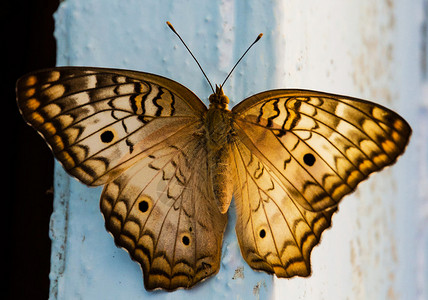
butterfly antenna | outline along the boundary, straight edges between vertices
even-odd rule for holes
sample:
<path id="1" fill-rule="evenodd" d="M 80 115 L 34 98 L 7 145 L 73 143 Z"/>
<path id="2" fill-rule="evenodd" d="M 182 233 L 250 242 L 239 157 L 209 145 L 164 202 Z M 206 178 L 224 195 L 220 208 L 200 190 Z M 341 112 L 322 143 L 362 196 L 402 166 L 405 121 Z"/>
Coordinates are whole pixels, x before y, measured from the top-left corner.
<path id="1" fill-rule="evenodd" d="M 211 83 L 201 66 L 198 61 L 188 47 L 181 37 L 176 31 L 170 22 L 166 21 L 168 22 L 166 22 L 170 29 L 175 33 L 186 48 L 196 62 L 202 72 L 209 84 L 213 92 L 214 94 L 215 92 Z"/>
<path id="2" fill-rule="evenodd" d="M 264 34 L 260 33 L 255 40 L 247 49 L 236 63 L 223 82 L 220 87 L 222 88 L 227 80 L 230 76 L 236 67 L 240 62 L 246 54 L 251 48 L 252 46 L 260 40 L 263 35 Z"/>

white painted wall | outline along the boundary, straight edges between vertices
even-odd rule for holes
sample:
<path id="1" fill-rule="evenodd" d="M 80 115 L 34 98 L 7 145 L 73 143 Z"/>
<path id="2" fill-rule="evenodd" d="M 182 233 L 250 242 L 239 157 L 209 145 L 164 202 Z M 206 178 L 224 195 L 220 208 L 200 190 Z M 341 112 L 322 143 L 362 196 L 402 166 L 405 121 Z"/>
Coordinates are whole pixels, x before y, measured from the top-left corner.
<path id="1" fill-rule="evenodd" d="M 421 71 L 421 26 L 424 18 L 422 0 L 323 0 L 268 0 L 229 0 L 217 1 L 183 0 L 168 1 L 130 0 L 64 0 L 55 15 L 58 52 L 57 65 L 82 65 L 134 69 L 166 76 L 187 86 L 206 102 L 210 89 L 191 57 L 165 24 L 168 19 L 180 33 L 202 65 L 213 83 L 221 83 L 239 56 L 261 31 L 264 38 L 251 50 L 225 87 L 225 91 L 234 104 L 257 92 L 275 88 L 305 88 L 365 98 L 383 104 L 398 112 L 409 121 L 414 131 L 409 147 L 398 163 L 360 185 L 357 192 L 343 200 L 339 211 L 333 218 L 333 227 L 324 233 L 321 245 L 315 248 L 312 256 L 313 274 L 310 278 L 278 279 L 251 270 L 241 259 L 232 227 L 227 230 L 220 274 L 195 289 L 170 293 L 145 293 L 139 267 L 124 250 L 116 248 L 112 238 L 105 230 L 98 203 L 101 189 L 87 188 L 65 174 L 59 165 L 55 172 L 55 205 L 51 229 L 53 244 L 51 282 L 51 299 L 201 299 L 270 299 L 427 299 L 428 208 L 427 204 L 428 152 L 428 94 Z M 234 269 L 244 265 L 245 280 L 232 280 Z M 258 294 L 253 289 L 259 284 Z"/>

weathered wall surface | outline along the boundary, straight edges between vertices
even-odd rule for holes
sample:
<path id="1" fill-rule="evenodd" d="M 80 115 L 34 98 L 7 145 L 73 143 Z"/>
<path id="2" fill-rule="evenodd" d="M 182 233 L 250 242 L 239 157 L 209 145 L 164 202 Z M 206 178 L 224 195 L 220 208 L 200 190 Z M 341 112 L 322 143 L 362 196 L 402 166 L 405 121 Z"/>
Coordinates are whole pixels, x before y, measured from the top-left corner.
<path id="1" fill-rule="evenodd" d="M 424 17 L 422 1 L 391 0 L 307 1 L 289 0 L 285 1 L 229 0 L 217 1 L 67 0 L 62 2 L 55 16 L 58 51 L 58 65 L 81 65 L 133 69 L 162 75 L 180 82 L 195 92 L 206 103 L 211 90 L 191 57 L 164 22 L 170 21 L 180 33 L 195 55 L 213 83 L 221 83 L 237 59 L 260 32 L 264 33 L 263 38 L 241 63 L 224 88 L 233 105 L 254 93 L 273 88 L 302 88 L 349 95 L 377 102 L 396 111 L 409 121 L 414 130 L 411 142 L 404 156 L 392 167 L 362 183 L 354 194 L 345 198 L 333 220 L 333 228 L 324 232 L 321 244 L 314 249 L 312 256 L 313 275 L 307 279 L 299 278 L 280 280 L 251 270 L 241 259 L 232 224 L 227 230 L 220 273 L 195 290 L 170 293 L 145 293 L 140 270 L 124 250 L 116 248 L 112 238 L 105 230 L 98 204 L 101 188 L 86 188 L 66 175 L 60 167 L 56 167 L 55 206 L 51 229 L 53 244 L 51 281 L 51 299 L 173 299 L 219 299 L 266 299 L 275 297 L 279 299 L 413 299 L 426 294 L 428 238 L 427 228 L 427 192 L 428 138 L 426 77 L 422 77 L 421 32 Z M 244 278 L 232 279 L 235 270 L 243 267 Z"/>

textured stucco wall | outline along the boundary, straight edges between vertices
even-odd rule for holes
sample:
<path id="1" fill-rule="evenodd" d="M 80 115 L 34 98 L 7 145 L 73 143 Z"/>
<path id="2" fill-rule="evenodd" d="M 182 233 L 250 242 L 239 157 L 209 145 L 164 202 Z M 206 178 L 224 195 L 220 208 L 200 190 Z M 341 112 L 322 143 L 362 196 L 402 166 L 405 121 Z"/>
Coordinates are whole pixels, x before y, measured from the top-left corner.
<path id="1" fill-rule="evenodd" d="M 333 218 L 333 227 L 325 232 L 320 246 L 315 248 L 312 255 L 313 275 L 308 279 L 277 280 L 270 276 L 253 271 L 241 260 L 232 225 L 227 229 L 220 274 L 194 290 L 169 293 L 145 293 L 139 267 L 124 250 L 116 248 L 111 237 L 105 230 L 98 203 L 101 189 L 85 187 L 69 177 L 57 166 L 55 176 L 55 211 L 52 218 L 51 235 L 53 240 L 51 299 L 194 299 L 218 299 L 264 299 L 275 297 L 282 299 L 413 299 L 423 292 L 420 282 L 426 279 L 416 261 L 427 249 L 426 215 L 420 218 L 419 210 L 427 193 L 417 170 L 426 170 L 427 124 L 427 106 L 423 111 L 420 64 L 420 34 L 422 1 L 391 0 L 261 1 L 228 0 L 218 1 L 67 0 L 62 2 L 55 16 L 58 51 L 58 65 L 82 65 L 134 69 L 166 76 L 186 85 L 206 102 L 210 89 L 191 57 L 165 24 L 168 19 L 181 34 L 213 83 L 221 83 L 239 56 L 261 31 L 264 38 L 253 48 L 224 88 L 233 105 L 254 93 L 273 88 L 301 88 L 318 90 L 364 98 L 383 104 L 398 112 L 410 122 L 414 132 L 409 148 L 398 163 L 360 185 L 357 192 L 344 199 L 337 214 Z M 244 267 L 245 280 L 232 279 L 235 269 Z"/>

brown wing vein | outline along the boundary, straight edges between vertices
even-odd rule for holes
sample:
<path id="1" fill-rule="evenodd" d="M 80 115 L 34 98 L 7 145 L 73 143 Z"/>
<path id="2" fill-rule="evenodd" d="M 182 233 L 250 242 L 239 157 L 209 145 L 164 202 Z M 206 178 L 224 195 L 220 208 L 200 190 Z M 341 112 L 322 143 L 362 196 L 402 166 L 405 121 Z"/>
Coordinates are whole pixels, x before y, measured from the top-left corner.
<path id="1" fill-rule="evenodd" d="M 275 245 L 275 249 L 278 257 L 281 262 L 281 266 L 285 271 L 288 267 L 290 265 L 297 261 L 304 261 L 307 266 L 308 262 L 304 259 L 303 246 L 309 235 L 313 235 L 316 239 L 315 245 L 319 242 L 319 237 L 313 229 L 313 226 L 304 215 L 298 205 L 294 201 L 290 199 L 293 204 L 297 209 L 301 217 L 294 222 L 297 223 L 302 222 L 306 223 L 308 229 L 306 233 L 301 237 L 300 244 L 297 240 L 296 234 L 294 228 L 298 225 L 294 224 L 292 227 L 288 221 L 282 210 L 278 204 L 273 198 L 268 195 L 266 195 L 275 205 L 281 214 L 294 240 L 294 245 L 291 241 L 286 241 L 281 247 L 281 252 L 279 251 L 278 246 L 274 237 L 272 234 L 272 227 L 270 223 L 263 203 L 261 203 L 266 218 L 266 222 L 268 225 L 271 233 L 272 239 Z M 295 246 L 297 246 L 301 254 L 301 258 L 297 257 L 293 259 L 291 259 L 285 263 L 282 260 L 282 254 L 285 250 L 288 244 Z M 242 153 L 239 149 L 239 147 L 236 147 L 237 149 L 246 172 L 245 171 L 246 177 L 248 182 L 249 171 L 242 157 Z M 314 219 L 314 224 L 321 218 L 329 219 L 324 214 L 324 212 L 319 212 L 319 216 Z M 252 232 L 255 247 L 257 252 L 257 244 L 256 240 L 255 233 L 252 221 L 251 220 Z M 253 180 L 254 184 L 258 187 L 258 190 L 260 197 L 259 203 L 263 201 L 260 193 L 262 190 L 260 186 Z M 265 169 L 269 176 L 275 179 L 275 176 Z M 238 179 L 238 182 L 242 182 L 242 181 Z M 278 179 L 274 180 L 278 183 Z M 284 191 L 288 194 L 285 188 Z M 249 197 L 248 188 L 247 193 Z M 252 216 L 250 213 L 250 219 Z"/>
<path id="2" fill-rule="evenodd" d="M 295 235 L 293 230 L 291 230 L 290 225 L 287 220 L 282 211 L 279 207 L 277 203 L 268 195 L 266 196 L 275 203 L 286 223 L 289 228 L 290 232 L 292 232 L 296 245 L 298 245 Z M 266 220 L 269 226 L 272 237 L 273 242 L 274 240 L 276 251 L 278 254 L 278 256 L 282 263 L 281 257 L 279 254 L 278 248 L 276 244 L 276 242 L 273 235 L 272 234 L 272 229 L 264 207 L 264 204 L 262 203 L 263 209 L 265 214 Z M 240 156 L 243 165 L 245 169 L 246 178 L 247 178 L 246 182 L 248 182 L 248 174 L 250 173 L 246 165 L 242 156 L 242 152 L 238 149 L 240 148 L 236 146 L 236 148 Z M 254 229 L 252 220 L 251 220 L 253 239 L 254 239 L 254 243 L 257 249 L 257 244 L 255 235 L 255 231 Z M 260 194 L 259 204 L 259 206 L 261 202 L 263 202 L 260 192 L 262 190 L 258 184 L 253 180 L 254 184 L 258 187 L 259 196 Z M 246 184 L 247 188 L 247 193 L 249 199 L 250 197 L 248 190 L 248 184 Z M 248 201 L 248 206 L 249 204 L 250 211 L 252 211 L 250 203 L 250 201 Z M 250 218 L 252 219 L 252 214 L 250 214 Z M 243 182 L 240 180 L 238 180 L 238 182 Z M 251 155 L 251 161 L 253 160 Z M 269 173 L 267 170 L 266 171 Z M 238 175 L 239 177 L 239 172 Z"/>
<path id="3" fill-rule="evenodd" d="M 342 153 L 334 144 L 330 142 L 330 140 L 326 138 L 322 135 L 317 132 L 311 130 L 311 134 L 316 134 L 325 139 L 333 148 L 337 149 L 348 162 L 360 173 L 363 175 L 361 171 L 351 162 L 347 156 Z M 351 190 L 353 189 L 339 174 L 322 156 L 318 156 L 334 173 L 337 177 L 341 179 L 343 183 L 345 183 Z M 317 153 L 317 151 L 307 143 L 306 144 L 305 140 L 296 135 L 295 136 L 309 148 L 314 152 Z M 294 129 L 293 132 L 297 131 L 301 131 L 306 132 L 305 130 L 298 130 Z M 335 159 L 337 158 L 335 155 Z M 306 168 L 304 169 L 308 171 Z"/>
<path id="4" fill-rule="evenodd" d="M 252 142 L 250 138 L 248 138 L 247 141 L 251 142 L 252 146 L 253 144 L 253 149 L 257 149 L 257 154 L 264 158 L 262 159 L 267 162 L 271 168 L 276 170 L 277 172 L 281 174 L 282 172 L 272 164 L 269 163 L 269 159 L 262 153 L 258 149 L 256 145 Z M 284 176 L 283 178 L 295 189 L 308 204 L 309 207 L 313 208 L 310 202 L 304 196 L 300 190 L 296 188 L 290 180 Z M 285 146 L 283 148 L 289 153 L 291 157 L 293 157 L 300 166 L 307 172 L 309 177 L 310 177 L 315 181 L 313 182 L 317 182 L 313 176 L 309 173 L 307 171 L 301 164 L 291 153 Z M 320 185 L 320 186 L 324 192 L 328 195 L 329 195 L 323 186 Z M 276 135 L 274 133 L 275 138 L 283 145 Z M 244 135 L 245 131 L 241 129 Z M 266 128 L 262 126 L 262 128 Z"/>
<path id="5" fill-rule="evenodd" d="M 359 172 L 363 175 L 364 175 L 354 163 L 349 159 L 347 155 L 342 152 L 339 148 L 328 139 L 326 138 L 321 134 L 316 131 L 311 130 L 312 135 L 314 133 L 322 137 L 334 148 L 341 154 L 343 158 L 344 158 Z M 335 131 L 335 133 L 339 134 L 357 148 L 355 150 L 359 150 L 362 155 L 364 155 L 368 160 L 369 158 L 364 152 L 360 151 L 358 147 L 347 138 L 339 132 Z M 307 130 L 301 129 L 295 129 L 292 131 L 298 131 L 307 132 Z M 315 150 L 306 143 L 305 144 L 315 152 L 317 152 Z M 322 124 L 331 129 L 333 129 L 324 123 Z M 323 159 L 324 162 L 328 165 L 326 161 Z M 322 123 L 323 122 L 321 122 L 317 120 L 317 122 L 318 122 Z"/>
<path id="6" fill-rule="evenodd" d="M 360 146 L 357 145 L 344 135 L 340 132 L 334 130 L 332 127 L 325 123 L 319 120 L 315 120 L 318 122 L 322 124 L 333 131 L 337 134 L 338 134 L 346 140 L 355 147 L 355 150 L 357 150 L 364 156 L 369 160 L 372 161 L 368 156 L 367 154 L 360 150 Z M 243 121 L 255 126 L 257 126 L 270 131 L 272 132 L 276 129 L 269 128 L 253 121 L 243 120 Z M 355 166 L 358 171 L 360 172 L 360 170 L 353 163 L 349 160 L 347 156 L 343 154 L 337 147 L 332 144 L 338 151 L 342 153 L 344 157 L 354 166 Z M 309 130 L 301 129 L 293 129 L 293 131 L 299 131 L 305 132 Z M 307 116 L 312 118 L 313 117 L 309 115 L 302 112 L 299 112 L 299 114 Z M 317 132 L 312 130 L 311 130 L 311 132 Z M 325 140 L 327 140 L 331 143 L 328 139 Z"/>
<path id="7" fill-rule="evenodd" d="M 350 125 L 354 128 L 358 130 L 365 139 L 370 140 L 375 143 L 378 148 L 389 157 L 390 160 L 394 160 L 393 159 L 387 152 L 383 151 L 381 146 L 379 145 L 377 141 L 368 136 L 366 133 L 353 123 L 346 120 L 336 115 L 332 112 L 322 108 L 323 107 L 316 106 L 308 102 L 304 103 L 313 107 L 318 110 L 321 110 L 331 115 L 335 118 L 337 118 L 344 122 L 345 122 Z M 375 124 L 376 124 L 378 128 L 387 136 L 389 135 L 378 123 L 379 120 L 375 119 L 360 109 L 345 102 L 340 102 L 341 105 L 346 105 L 366 116 L 366 118 L 372 120 L 376 120 Z M 309 116 L 310 117 L 327 126 L 325 123 L 321 122 L 313 116 Z M 298 113 L 300 113 L 308 116 L 309 115 L 305 114 L 301 112 Z M 324 98 L 322 99 L 327 99 L 332 100 L 329 98 Z M 389 127 L 391 126 L 388 126 L 390 125 L 383 123 Z M 369 160 L 373 162 L 374 163 L 376 163 L 371 160 L 372 159 Z M 359 150 L 359 145 L 358 148 Z"/>
<path id="8" fill-rule="evenodd" d="M 80 164 L 73 167 L 72 169 L 75 168 L 79 167 L 81 165 L 86 161 L 94 157 L 95 155 L 100 153 L 122 141 L 128 138 L 134 133 L 142 129 L 140 128 L 139 128 L 134 131 L 123 138 L 122 139 L 118 139 L 118 141 L 106 147 L 89 157 L 85 158 Z M 169 137 L 167 138 L 170 138 L 176 135 L 177 135 L 188 127 L 198 122 L 199 121 L 194 121 L 196 122 L 191 123 L 187 126 L 182 128 Z M 151 147 L 144 150 L 146 152 L 147 150 L 147 152 L 154 148 L 160 144 L 164 142 L 162 141 L 158 142 L 160 143 L 155 144 Z M 136 155 L 135 155 L 126 160 L 123 161 L 122 164 L 127 162 L 135 158 Z M 112 173 L 115 169 L 120 167 L 120 164 L 108 171 Z M 92 181 L 94 182 L 101 177 L 93 177 L 96 178 Z M 105 174 L 101 174 L 102 177 Z"/>
<path id="9" fill-rule="evenodd" d="M 246 180 L 244 181 L 243 180 L 238 177 L 240 177 L 240 173 L 236 171 L 236 175 L 238 178 L 237 182 L 242 182 L 246 182 L 245 186 L 247 195 L 249 196 L 248 183 L 248 172 L 245 172 L 245 176 Z M 257 245 L 256 240 L 254 226 L 252 219 L 252 215 L 250 212 L 249 217 L 249 218 L 246 222 L 251 224 L 252 231 L 251 229 L 251 231 L 253 235 L 254 243 L 257 250 Z M 240 156 L 242 164 L 247 171 L 247 168 L 244 160 L 238 146 L 236 144 L 235 147 L 237 150 Z M 236 161 L 237 160 L 234 160 L 235 164 L 235 170 L 238 170 L 238 165 Z M 250 201 L 246 201 L 248 202 L 249 211 L 251 211 L 251 208 Z M 244 220 L 240 220 L 243 222 L 244 222 Z M 243 191 L 240 192 L 243 193 Z M 241 227 L 244 228 L 244 226 Z M 252 156 L 251 159 L 252 161 Z"/>

